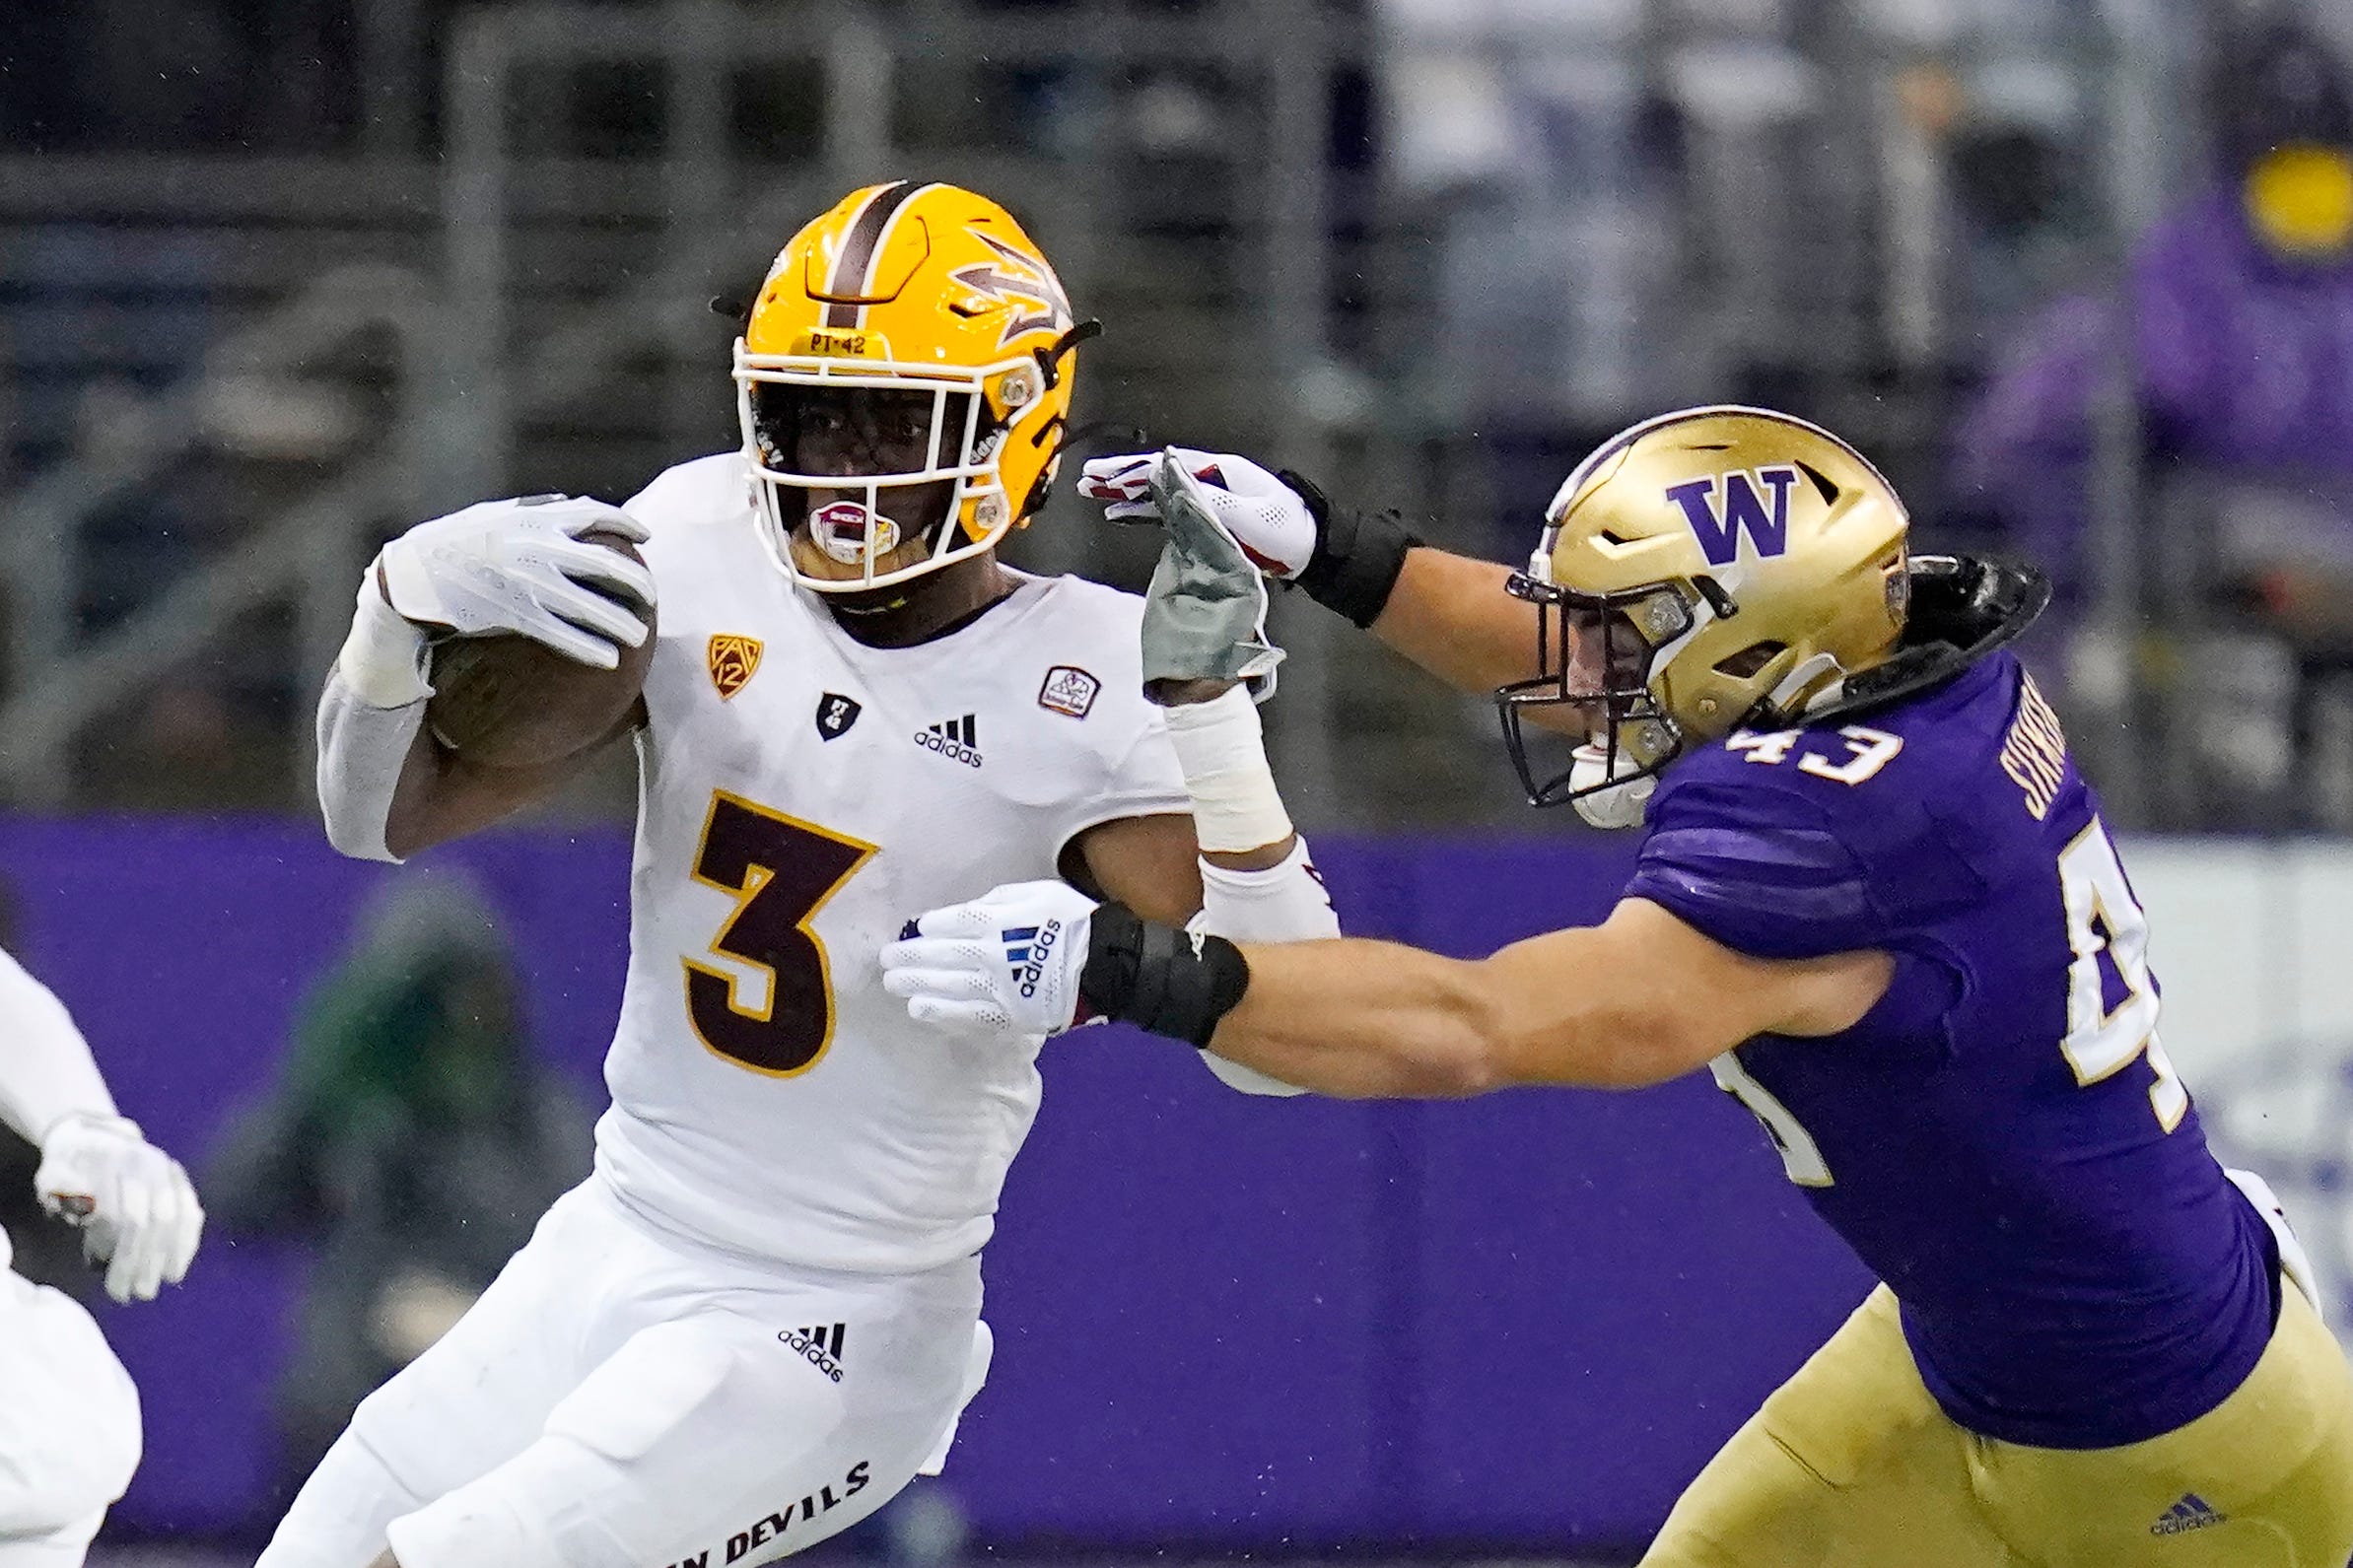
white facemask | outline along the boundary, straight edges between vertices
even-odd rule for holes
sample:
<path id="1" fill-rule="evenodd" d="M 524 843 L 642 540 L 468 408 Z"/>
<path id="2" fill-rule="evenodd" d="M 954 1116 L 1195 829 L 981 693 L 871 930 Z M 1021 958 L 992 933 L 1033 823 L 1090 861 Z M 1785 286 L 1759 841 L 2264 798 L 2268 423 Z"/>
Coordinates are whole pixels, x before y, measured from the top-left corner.
<path id="1" fill-rule="evenodd" d="M 1593 792 L 1576 794 L 1571 803 L 1582 818 L 1594 827 L 1611 830 L 1641 826 L 1657 778 L 1647 775 L 1612 784 L 1608 753 L 1604 747 L 1594 742 L 1577 747 L 1571 756 L 1570 784 L 1573 790 Z M 1621 753 L 1621 773 L 1630 772 L 1635 765 Z"/>

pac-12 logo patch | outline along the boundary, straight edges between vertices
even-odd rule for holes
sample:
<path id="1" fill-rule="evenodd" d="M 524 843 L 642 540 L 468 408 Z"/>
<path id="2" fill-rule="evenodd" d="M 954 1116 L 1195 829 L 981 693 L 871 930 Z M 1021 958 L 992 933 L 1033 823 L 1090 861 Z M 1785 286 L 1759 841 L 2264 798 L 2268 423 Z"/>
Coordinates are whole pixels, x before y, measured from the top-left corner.
<path id="1" fill-rule="evenodd" d="M 1799 470 L 1790 466 L 1766 466 L 1751 472 L 1739 470 L 1670 487 L 1665 496 L 1681 509 L 1710 566 L 1731 566 L 1739 552 L 1740 538 L 1745 532 L 1759 558 L 1778 557 L 1786 551 L 1790 493 L 1800 480 Z M 1720 486 L 1723 506 L 1718 510 L 1715 495 Z M 1760 485 L 1769 496 L 1769 501 L 1760 495 Z"/>
<path id="2" fill-rule="evenodd" d="M 760 665 L 764 645 L 756 638 L 731 634 L 715 634 L 710 638 L 707 649 L 707 664 L 716 689 L 723 700 L 730 698 L 750 680 Z"/>
<path id="3" fill-rule="evenodd" d="M 1100 680 L 1080 667 L 1058 664 L 1048 670 L 1038 694 L 1038 705 L 1046 710 L 1076 718 L 1085 718 L 1100 689 Z"/>
<path id="4" fill-rule="evenodd" d="M 862 711 L 862 705 L 854 699 L 834 693 L 824 693 L 819 697 L 814 716 L 815 724 L 822 740 L 829 741 L 846 732 L 856 721 Z"/>

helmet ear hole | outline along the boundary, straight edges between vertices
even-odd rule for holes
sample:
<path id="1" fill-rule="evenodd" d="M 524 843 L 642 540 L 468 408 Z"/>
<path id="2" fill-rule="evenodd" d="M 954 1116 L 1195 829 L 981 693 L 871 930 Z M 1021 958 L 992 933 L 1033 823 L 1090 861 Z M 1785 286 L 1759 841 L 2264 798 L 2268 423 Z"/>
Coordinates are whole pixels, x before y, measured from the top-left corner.
<path id="1" fill-rule="evenodd" d="M 1786 650 L 1787 644 L 1770 641 L 1763 641 L 1736 651 L 1717 661 L 1713 667 L 1718 673 L 1734 679 L 1747 679 L 1759 673 L 1774 658 Z"/>

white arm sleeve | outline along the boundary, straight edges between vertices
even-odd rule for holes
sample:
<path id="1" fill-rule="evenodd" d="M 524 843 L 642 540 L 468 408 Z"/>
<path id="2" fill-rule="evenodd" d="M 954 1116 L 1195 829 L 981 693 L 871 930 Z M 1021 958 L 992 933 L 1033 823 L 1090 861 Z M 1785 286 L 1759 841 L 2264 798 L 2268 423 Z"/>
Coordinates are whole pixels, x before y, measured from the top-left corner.
<path id="1" fill-rule="evenodd" d="M 1279 864 L 1261 871 L 1229 871 L 1203 860 L 1204 906 L 1189 926 L 1239 941 L 1283 942 L 1340 936 L 1338 917 L 1312 866 L 1304 839 L 1296 839 L 1266 761 L 1257 707 L 1238 684 L 1214 700 L 1167 709 L 1168 734 L 1190 798 L 1198 842 L 1205 851 L 1248 851 L 1293 837 L 1292 849 Z M 1204 1051 L 1204 1063 L 1228 1086 L 1250 1094 L 1292 1096 L 1306 1091 Z"/>
<path id="2" fill-rule="evenodd" d="M 81 1114 L 112 1119 L 118 1113 L 85 1040 L 60 1000 L 4 952 L 0 952 L 0 1120 L 38 1146 L 61 1118 Z"/>
<path id="3" fill-rule="evenodd" d="M 1262 871 L 1230 871 L 1203 861 L 1204 907 L 1189 926 L 1239 941 L 1278 942 L 1336 938 L 1341 935 L 1340 923 L 1324 886 L 1314 871 L 1304 839 L 1299 839 L 1280 864 Z M 1288 1096 L 1306 1091 L 1205 1051 L 1202 1059 L 1222 1082 L 1246 1094 Z"/>
<path id="4" fill-rule="evenodd" d="M 316 718 L 318 797 L 328 840 L 339 852 L 357 858 L 395 861 L 385 843 L 385 827 L 402 767 L 421 724 L 432 689 L 424 677 L 423 635 L 381 599 L 372 570 L 361 585 L 351 634 L 323 690 Z"/>

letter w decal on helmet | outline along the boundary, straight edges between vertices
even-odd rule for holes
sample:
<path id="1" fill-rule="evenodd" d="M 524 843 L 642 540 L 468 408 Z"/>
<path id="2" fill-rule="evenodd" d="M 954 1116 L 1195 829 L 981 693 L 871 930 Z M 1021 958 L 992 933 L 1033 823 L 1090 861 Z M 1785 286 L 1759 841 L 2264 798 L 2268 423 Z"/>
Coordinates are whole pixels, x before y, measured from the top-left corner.
<path id="1" fill-rule="evenodd" d="M 1737 471 L 1668 487 L 1666 495 L 1682 509 L 1710 566 L 1729 566 L 1737 557 L 1740 538 L 1745 534 L 1761 558 L 1783 555 L 1787 541 L 1790 490 L 1799 482 L 1799 471 L 1791 467 L 1765 467 L 1752 473 Z M 1769 507 L 1758 497 L 1760 483 L 1770 493 Z M 1720 512 L 1713 500 L 1720 486 L 1724 500 Z"/>

